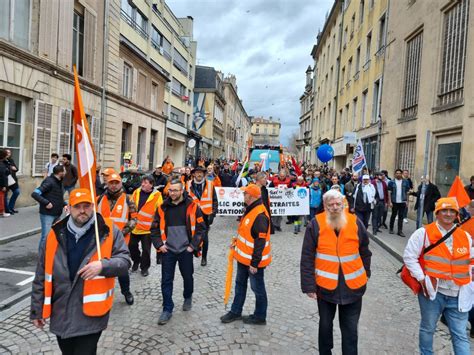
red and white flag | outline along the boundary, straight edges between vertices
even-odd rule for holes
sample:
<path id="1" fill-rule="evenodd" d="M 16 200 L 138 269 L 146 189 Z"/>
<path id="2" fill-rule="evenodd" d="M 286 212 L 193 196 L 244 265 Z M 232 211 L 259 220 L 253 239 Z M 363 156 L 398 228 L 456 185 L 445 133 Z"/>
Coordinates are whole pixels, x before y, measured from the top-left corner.
<path id="1" fill-rule="evenodd" d="M 77 161 L 80 187 L 90 189 L 95 194 L 96 166 L 96 160 L 95 153 L 91 138 L 87 120 L 85 115 L 77 72 L 74 65 L 74 78 L 75 82 L 74 97 L 74 124 L 75 146 L 77 157 Z"/>

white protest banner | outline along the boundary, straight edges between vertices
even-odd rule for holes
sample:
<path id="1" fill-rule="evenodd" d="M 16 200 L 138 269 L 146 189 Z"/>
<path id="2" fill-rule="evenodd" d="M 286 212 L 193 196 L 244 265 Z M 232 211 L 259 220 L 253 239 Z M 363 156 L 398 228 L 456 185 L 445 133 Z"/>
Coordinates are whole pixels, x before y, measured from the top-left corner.
<path id="1" fill-rule="evenodd" d="M 307 188 L 268 188 L 270 199 L 270 204 L 272 216 L 300 216 L 309 214 L 309 192 Z M 218 215 L 227 216 L 238 216 L 244 213 L 244 207 L 243 193 L 239 188 L 221 187 L 217 187 L 216 189 L 218 201 Z"/>

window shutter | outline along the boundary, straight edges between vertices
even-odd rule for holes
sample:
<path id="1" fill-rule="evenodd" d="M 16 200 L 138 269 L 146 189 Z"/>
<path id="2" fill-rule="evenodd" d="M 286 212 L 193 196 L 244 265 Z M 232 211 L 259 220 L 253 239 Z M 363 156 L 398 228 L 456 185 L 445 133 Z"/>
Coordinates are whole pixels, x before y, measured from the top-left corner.
<path id="1" fill-rule="evenodd" d="M 100 118 L 92 116 L 91 118 L 90 129 L 91 137 L 93 145 L 96 155 L 97 156 L 100 150 Z"/>
<path id="2" fill-rule="evenodd" d="M 58 123 L 58 145 L 57 152 L 61 157 L 63 153 L 64 154 L 71 154 L 70 144 L 71 142 L 71 133 L 72 125 L 71 121 L 72 117 L 72 111 L 69 109 L 65 109 L 61 108 Z"/>
<path id="3" fill-rule="evenodd" d="M 38 51 L 41 58 L 45 58 L 56 63 L 57 56 L 58 34 L 58 16 L 59 2 L 52 0 L 42 0 L 40 3 L 39 26 Z"/>
<path id="4" fill-rule="evenodd" d="M 95 61 L 96 53 L 96 15 L 92 13 L 86 8 L 84 11 L 85 15 L 84 16 L 84 77 L 90 80 L 94 80 L 96 63 Z"/>
<path id="5" fill-rule="evenodd" d="M 41 176 L 43 173 L 45 165 L 48 163 L 50 155 L 51 137 L 52 105 L 38 100 L 37 99 L 35 109 L 34 145 L 33 148 L 33 176 Z"/>

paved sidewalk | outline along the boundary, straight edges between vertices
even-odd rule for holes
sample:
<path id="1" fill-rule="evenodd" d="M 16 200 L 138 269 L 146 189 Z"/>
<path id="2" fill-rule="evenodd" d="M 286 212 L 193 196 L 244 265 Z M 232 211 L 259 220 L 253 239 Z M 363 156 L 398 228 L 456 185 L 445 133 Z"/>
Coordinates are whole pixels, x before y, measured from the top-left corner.
<path id="1" fill-rule="evenodd" d="M 19 213 L 6 218 L 0 218 L 0 244 L 4 243 L 40 232 L 41 228 L 39 216 L 39 210 L 38 206 L 28 206 L 30 207 L 18 208 Z"/>

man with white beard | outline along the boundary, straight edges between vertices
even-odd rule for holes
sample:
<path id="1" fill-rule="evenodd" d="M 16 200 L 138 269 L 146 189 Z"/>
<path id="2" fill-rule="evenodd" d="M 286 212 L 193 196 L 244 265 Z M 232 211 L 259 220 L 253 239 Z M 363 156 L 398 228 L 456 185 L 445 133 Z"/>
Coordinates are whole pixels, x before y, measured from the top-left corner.
<path id="1" fill-rule="evenodd" d="M 330 354 L 333 347 L 333 322 L 337 307 L 339 310 L 339 321 L 342 337 L 342 354 L 357 354 L 358 332 L 358 325 L 362 304 L 362 300 L 370 273 L 371 252 L 369 248 L 369 239 L 367 231 L 362 222 L 344 208 L 344 197 L 338 190 L 330 190 L 323 195 L 324 213 L 316 215 L 307 226 L 303 243 L 300 267 L 302 292 L 307 294 L 312 299 L 317 300 L 320 320 L 318 339 L 320 354 Z"/>

